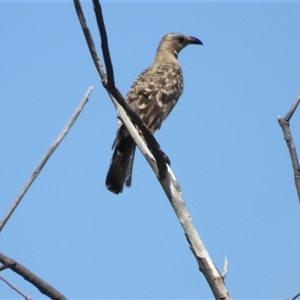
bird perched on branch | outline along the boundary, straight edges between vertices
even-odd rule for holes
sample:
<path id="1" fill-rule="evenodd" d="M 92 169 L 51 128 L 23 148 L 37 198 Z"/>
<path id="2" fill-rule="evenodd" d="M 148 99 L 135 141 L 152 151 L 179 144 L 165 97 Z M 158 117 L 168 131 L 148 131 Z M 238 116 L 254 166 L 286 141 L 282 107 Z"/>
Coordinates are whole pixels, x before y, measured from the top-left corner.
<path id="1" fill-rule="evenodd" d="M 183 78 L 181 69 L 177 58 L 180 51 L 186 46 L 192 44 L 204 45 L 198 38 L 175 33 L 169 33 L 162 38 L 156 53 L 154 63 L 137 77 L 130 89 L 125 100 L 140 117 L 152 133 L 159 129 L 163 121 L 169 114 L 177 102 L 183 90 Z M 129 187 L 131 186 L 132 170 L 136 145 L 126 128 L 120 121 L 116 138 L 113 144 L 114 151 L 106 179 L 106 185 L 107 189 L 116 194 L 121 193 L 123 189 L 124 183 Z"/>

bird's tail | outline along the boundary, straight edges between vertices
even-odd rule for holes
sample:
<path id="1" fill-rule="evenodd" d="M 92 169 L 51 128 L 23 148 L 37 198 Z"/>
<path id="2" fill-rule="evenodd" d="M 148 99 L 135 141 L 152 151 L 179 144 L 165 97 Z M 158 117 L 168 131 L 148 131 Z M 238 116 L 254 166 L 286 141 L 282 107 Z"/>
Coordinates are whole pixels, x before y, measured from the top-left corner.
<path id="1" fill-rule="evenodd" d="M 116 139 L 114 143 L 114 151 L 109 168 L 106 179 L 106 185 L 107 189 L 116 194 L 121 193 L 123 189 L 124 183 L 129 187 L 131 186 L 132 174 L 132 170 L 135 151 L 136 146 L 132 138 L 129 134 L 124 126 L 122 126 L 118 131 Z"/>

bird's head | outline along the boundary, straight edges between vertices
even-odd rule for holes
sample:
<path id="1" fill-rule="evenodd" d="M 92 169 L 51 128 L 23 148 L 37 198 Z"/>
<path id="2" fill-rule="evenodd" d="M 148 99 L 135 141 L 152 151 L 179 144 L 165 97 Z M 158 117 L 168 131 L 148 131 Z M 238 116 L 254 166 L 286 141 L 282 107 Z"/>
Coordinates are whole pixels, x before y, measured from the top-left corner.
<path id="1" fill-rule="evenodd" d="M 197 38 L 191 36 L 187 36 L 182 34 L 176 33 L 168 33 L 161 39 L 160 44 L 158 50 L 169 51 L 173 53 L 176 58 L 181 50 L 186 46 L 191 44 L 202 45 L 204 44 Z"/>

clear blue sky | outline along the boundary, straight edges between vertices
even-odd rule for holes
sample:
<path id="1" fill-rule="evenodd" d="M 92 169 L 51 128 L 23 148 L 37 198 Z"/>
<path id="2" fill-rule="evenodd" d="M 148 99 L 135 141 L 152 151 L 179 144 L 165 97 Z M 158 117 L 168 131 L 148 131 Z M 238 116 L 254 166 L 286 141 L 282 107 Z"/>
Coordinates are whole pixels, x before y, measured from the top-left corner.
<path id="1" fill-rule="evenodd" d="M 110 148 L 115 136 L 117 121 L 114 108 L 100 82 L 85 42 L 72 2 L 25 3 L 0 1 L 0 42 L 1 118 L 0 179 L 1 185 L 0 217 L 1 219 L 51 144 L 65 125 L 90 85 L 95 87 L 89 101 L 70 132 L 46 165 L 3 230 L 0 237 L 0 251 L 21 263 L 70 298 L 211 298 L 212 294 L 189 248 L 182 229 L 165 195 L 144 158 L 138 153 L 135 162 L 132 187 L 117 196 L 108 192 L 104 183 L 112 152 Z M 217 267 L 222 270 L 225 255 L 229 261 L 229 271 L 225 282 L 232 298 L 289 298 L 300 291 L 300 209 L 295 188 L 290 158 L 276 117 L 287 112 L 300 90 L 300 42 L 299 3 L 173 2 L 123 3 L 103 2 L 103 9 L 117 86 L 124 95 L 138 74 L 151 64 L 160 39 L 166 32 L 178 32 L 198 37 L 205 46 L 189 46 L 179 56 L 185 79 L 184 94 L 156 137 L 172 162 L 172 168 L 181 186 L 186 204 L 201 237 Z M 3 271 L 3 275 L 32 297 L 43 298 L 36 289 L 10 271 Z M 82 5 L 100 55 L 99 37 L 91 3 L 86 1 Z M 300 153 L 300 110 L 292 120 L 291 128 Z M 0 281 L 0 298 L 18 298 L 17 294 Z"/>

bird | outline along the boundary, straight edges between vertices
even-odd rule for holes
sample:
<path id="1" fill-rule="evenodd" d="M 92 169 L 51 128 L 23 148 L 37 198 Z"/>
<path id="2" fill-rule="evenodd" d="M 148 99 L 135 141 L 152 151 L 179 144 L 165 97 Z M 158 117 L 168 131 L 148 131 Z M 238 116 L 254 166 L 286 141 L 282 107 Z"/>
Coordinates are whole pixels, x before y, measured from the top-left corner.
<path id="1" fill-rule="evenodd" d="M 161 38 L 153 64 L 139 75 L 133 83 L 125 99 L 130 106 L 141 118 L 152 134 L 161 128 L 162 123 L 167 117 L 176 104 L 183 91 L 183 77 L 181 68 L 178 61 L 178 55 L 181 50 L 188 45 L 192 44 L 199 45 L 204 45 L 198 38 L 177 33 L 168 33 Z M 116 194 L 122 193 L 124 185 L 131 187 L 133 163 L 136 145 L 123 123 L 119 120 L 117 134 L 112 147 L 114 151 L 111 160 L 105 183 L 108 190 Z"/>

